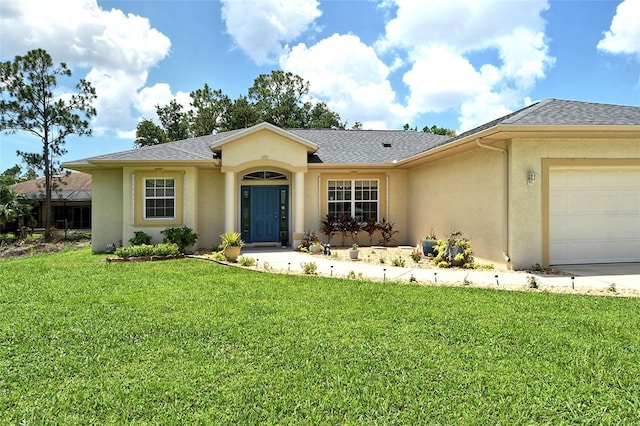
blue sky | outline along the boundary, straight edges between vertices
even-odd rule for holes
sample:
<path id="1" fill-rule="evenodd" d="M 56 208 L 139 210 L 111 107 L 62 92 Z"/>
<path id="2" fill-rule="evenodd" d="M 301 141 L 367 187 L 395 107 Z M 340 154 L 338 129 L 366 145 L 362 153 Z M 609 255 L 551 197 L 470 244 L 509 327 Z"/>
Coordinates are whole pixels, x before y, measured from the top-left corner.
<path id="1" fill-rule="evenodd" d="M 93 138 L 69 137 L 66 146 L 69 152 L 60 161 L 73 160 L 132 148 L 136 124 L 142 117 L 155 119 L 155 104 L 163 105 L 175 98 L 188 107 L 190 92 L 208 85 L 234 98 L 245 93 L 259 74 L 280 68 L 300 75 L 310 83 L 312 98 L 324 101 L 350 125 L 359 120 L 368 129 L 399 129 L 407 122 L 419 128 L 434 124 L 463 131 L 545 98 L 556 98 L 640 106 L 640 0 L 558 1 L 536 0 L 435 0 L 425 1 L 391 0 L 326 1 L 306 0 L 209 0 L 187 1 L 163 0 L 64 0 L 0 0 L 0 59 L 4 62 L 35 48 L 45 48 L 57 62 L 66 62 L 73 71 L 72 80 L 60 84 L 61 92 L 82 77 L 92 81 L 98 92 L 98 114 L 92 122 Z M 39 151 L 39 142 L 23 134 L 0 136 L 0 172 L 20 162 L 15 150 Z"/>

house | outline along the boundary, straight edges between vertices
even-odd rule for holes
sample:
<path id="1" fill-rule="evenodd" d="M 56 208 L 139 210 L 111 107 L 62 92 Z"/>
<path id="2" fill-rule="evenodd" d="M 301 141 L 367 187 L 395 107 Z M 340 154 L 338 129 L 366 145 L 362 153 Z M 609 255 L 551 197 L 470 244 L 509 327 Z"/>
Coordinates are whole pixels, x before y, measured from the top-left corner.
<path id="1" fill-rule="evenodd" d="M 52 225 L 59 229 L 91 229 L 92 177 L 89 173 L 80 173 L 56 175 L 51 179 L 55 189 L 52 192 Z M 33 200 L 35 205 L 32 215 L 37 227 L 44 227 L 46 216 L 44 205 L 45 177 L 22 182 L 10 186 L 14 193 L 23 195 L 27 198 Z"/>
<path id="2" fill-rule="evenodd" d="M 163 228 L 186 225 L 199 233 L 198 247 L 210 248 L 218 244 L 220 233 L 238 230 L 249 244 L 277 243 L 282 238 L 295 245 L 305 230 L 317 230 L 327 213 L 382 218 L 394 223 L 399 243 L 414 245 L 433 229 L 441 238 L 458 229 L 471 240 L 477 259 L 516 269 L 560 264 L 640 261 L 640 107 L 622 106 L 550 99 L 529 106 L 452 138 L 412 131 L 281 129 L 265 123 L 249 128 L 69 162 L 63 166 L 93 175 L 93 248 L 98 251 L 116 240 L 125 242 L 138 230 L 144 230 L 160 242 Z"/>

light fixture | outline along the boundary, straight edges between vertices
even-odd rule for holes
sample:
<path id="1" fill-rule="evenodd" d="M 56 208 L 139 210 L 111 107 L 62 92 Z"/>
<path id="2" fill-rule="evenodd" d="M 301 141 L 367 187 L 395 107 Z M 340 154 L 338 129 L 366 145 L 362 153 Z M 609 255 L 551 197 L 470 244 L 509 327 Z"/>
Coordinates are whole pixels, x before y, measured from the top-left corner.
<path id="1" fill-rule="evenodd" d="M 530 186 L 534 185 L 536 181 L 536 173 L 534 170 L 530 170 L 528 173 L 527 184 Z"/>

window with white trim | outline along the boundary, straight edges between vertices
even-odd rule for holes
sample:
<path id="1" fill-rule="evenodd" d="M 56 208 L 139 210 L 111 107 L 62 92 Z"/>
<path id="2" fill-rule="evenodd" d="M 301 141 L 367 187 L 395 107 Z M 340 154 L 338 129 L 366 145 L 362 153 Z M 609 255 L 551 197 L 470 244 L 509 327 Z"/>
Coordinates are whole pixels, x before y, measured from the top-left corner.
<path id="1" fill-rule="evenodd" d="M 146 178 L 144 181 L 145 189 L 144 191 L 145 219 L 175 219 L 175 178 Z"/>
<path id="2" fill-rule="evenodd" d="M 328 180 L 328 206 L 327 213 L 337 218 L 343 215 L 354 217 L 360 222 L 364 222 L 370 219 L 378 220 L 379 214 L 379 184 L 378 180 Z"/>

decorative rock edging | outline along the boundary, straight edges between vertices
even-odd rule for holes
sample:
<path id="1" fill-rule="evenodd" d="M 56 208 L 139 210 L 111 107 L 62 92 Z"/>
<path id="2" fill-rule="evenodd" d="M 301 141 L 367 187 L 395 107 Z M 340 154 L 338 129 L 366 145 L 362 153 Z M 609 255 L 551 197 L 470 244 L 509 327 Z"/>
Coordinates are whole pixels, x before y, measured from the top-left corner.
<path id="1" fill-rule="evenodd" d="M 130 258 L 108 257 L 105 259 L 107 263 L 115 263 L 134 262 L 157 261 L 180 259 L 185 258 L 185 255 L 179 254 L 180 255 L 158 256 L 131 257 Z"/>

